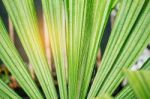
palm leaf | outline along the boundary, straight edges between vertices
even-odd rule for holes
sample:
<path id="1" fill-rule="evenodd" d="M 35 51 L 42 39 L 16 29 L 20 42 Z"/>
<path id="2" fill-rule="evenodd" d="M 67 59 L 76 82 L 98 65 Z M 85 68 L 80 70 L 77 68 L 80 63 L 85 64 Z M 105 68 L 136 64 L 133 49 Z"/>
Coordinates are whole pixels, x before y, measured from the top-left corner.
<path id="1" fill-rule="evenodd" d="M 114 98 L 116 99 L 132 99 L 136 98 L 136 97 L 132 89 L 128 84 L 126 87 L 125 85 L 125 89 L 124 87 L 121 92 Z"/>
<path id="2" fill-rule="evenodd" d="M 33 0 L 13 0 L 3 0 L 3 2 L 10 17 L 14 25 L 19 37 L 27 55 L 31 63 L 32 64 L 38 79 L 40 83 L 47 98 L 57 98 L 57 96 L 52 78 L 50 71 L 50 68 L 47 62 L 45 54 L 43 45 L 42 44 L 38 27 L 37 22 L 37 20 L 34 8 L 33 1 Z"/>
<path id="3" fill-rule="evenodd" d="M 141 68 L 143 70 L 150 70 L 150 58 L 148 58 L 146 62 L 145 62 Z"/>
<path id="4" fill-rule="evenodd" d="M 13 75 L 16 79 L 20 85 L 30 97 L 35 98 L 42 98 L 42 97 L 40 93 L 32 79 L 28 72 L 27 67 L 19 55 L 15 47 L 8 36 L 8 34 L 3 24 L 1 18 L 0 20 L 0 41 L 1 39 L 0 44 L 0 59 L 2 59 L 2 60 L 5 64 L 9 70 Z"/>
<path id="5" fill-rule="evenodd" d="M 143 50 L 150 41 L 150 12 L 150 0 L 42 0 L 42 4 L 44 13 L 44 17 L 46 20 L 46 26 L 48 30 L 49 42 L 51 46 L 55 64 L 58 82 L 60 98 L 65 99 L 84 99 L 86 98 L 91 99 L 96 97 L 99 98 L 110 98 L 107 94 L 111 96 L 115 90 L 124 78 L 122 71 L 123 68 L 130 68 Z M 2 0 L 11 19 L 27 55 L 35 71 L 37 77 L 45 94 L 46 98 L 51 99 L 57 99 L 59 96 L 57 95 L 51 74 L 51 69 L 48 64 L 41 39 L 40 34 L 38 27 L 38 23 L 34 6 L 34 0 Z M 37 88 L 34 84 L 27 72 L 28 71 L 19 55 L 16 50 L 14 46 L 10 41 L 7 34 L 2 24 L 1 28 L 3 30 L 0 36 L 2 39 L 0 46 L 4 46 L 1 51 L 0 54 L 3 55 L 1 58 L 8 67 L 14 74 L 20 84 L 28 94 L 30 98 L 34 98 L 33 96 L 37 90 L 36 95 L 40 96 L 37 98 L 42 98 Z M 101 42 L 106 24 L 111 12 L 112 8 L 114 8 L 118 1 L 119 3 L 119 10 L 105 53 L 95 78 L 91 86 L 90 85 L 92 72 L 93 72 L 95 62 L 98 49 Z M 132 87 L 132 80 L 138 81 L 138 79 L 135 79 L 135 75 L 127 71 L 127 74 L 133 76 L 129 81 Z M 29 86 L 33 85 L 33 89 L 26 89 L 31 87 L 25 86 L 29 83 L 21 82 L 25 77 L 28 82 L 32 82 Z M 130 88 L 127 87 L 123 92 L 124 93 L 130 92 Z M 23 77 L 19 74 L 23 74 L 26 76 Z M 17 60 L 10 58 L 16 57 Z M 12 50 L 14 54 L 11 55 Z M 91 87 L 89 92 L 89 87 Z M 17 71 L 16 68 L 17 65 Z"/>
<path id="6" fill-rule="evenodd" d="M 5 98 L 10 99 L 21 99 L 21 97 L 19 96 L 10 88 L 0 79 L 0 98 L 3 99 L 7 99 Z"/>
<path id="7" fill-rule="evenodd" d="M 129 84 L 128 84 L 121 90 L 123 91 L 119 92 L 115 98 L 116 99 L 129 99 L 130 98 L 131 99 L 136 97 L 133 91 L 133 90 Z M 142 70 L 150 70 L 150 57 L 143 65 L 141 69 Z"/>
<path id="8" fill-rule="evenodd" d="M 54 59 L 58 81 L 59 89 L 61 98 L 63 99 L 67 99 L 67 91 L 66 74 L 65 68 L 66 62 L 66 49 L 65 32 L 65 20 L 64 5 L 62 0 L 42 0 L 43 7 L 44 11 L 45 19 L 46 17 L 46 22 L 49 34 L 50 42 Z"/>
<path id="9" fill-rule="evenodd" d="M 88 96 L 88 98 L 93 98 L 96 94 L 100 95 L 105 93 L 108 94 L 113 94 L 114 91 L 123 79 L 122 73 L 121 71 L 123 67 L 130 68 L 128 67 L 132 66 L 135 61 L 140 54 L 149 42 L 150 40 L 150 19 L 149 21 L 150 15 L 149 11 L 150 7 L 150 2 L 149 0 L 143 1 L 145 0 L 122 0 L 119 10 L 118 15 L 109 40 L 103 59 L 92 86 Z"/>
<path id="10" fill-rule="evenodd" d="M 107 96 L 106 94 L 95 98 L 93 99 L 114 99 L 108 95 Z"/>
<path id="11" fill-rule="evenodd" d="M 103 0 L 96 1 L 90 0 L 65 0 L 67 15 L 67 32 L 66 36 L 67 46 L 67 52 L 68 58 L 67 56 L 68 62 L 68 82 L 69 94 L 69 98 L 73 99 L 74 98 L 79 98 L 79 97 L 84 99 L 86 95 L 90 81 L 91 77 L 92 71 L 94 67 L 95 60 L 98 48 L 99 42 L 100 41 L 101 41 L 105 26 L 109 16 L 111 9 L 112 4 L 112 0 L 107 0 L 109 1 Z"/>
<path id="12" fill-rule="evenodd" d="M 149 84 L 150 80 L 149 75 L 150 75 L 150 71 L 137 71 L 131 72 L 133 71 L 127 71 L 126 74 L 127 72 L 127 77 L 129 81 L 129 83 L 131 86 L 137 97 L 137 98 L 142 99 L 149 99 L 150 95 L 149 93 L 150 91 L 150 82 Z"/>

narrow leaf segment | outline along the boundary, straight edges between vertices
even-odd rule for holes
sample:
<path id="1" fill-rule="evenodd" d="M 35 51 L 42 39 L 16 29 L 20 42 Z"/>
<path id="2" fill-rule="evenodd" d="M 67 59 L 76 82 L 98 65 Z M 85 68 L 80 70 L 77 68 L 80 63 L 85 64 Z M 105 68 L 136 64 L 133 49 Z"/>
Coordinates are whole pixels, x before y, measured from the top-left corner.
<path id="1" fill-rule="evenodd" d="M 58 82 L 59 87 L 59 91 L 61 99 L 67 99 L 67 82 L 66 84 L 67 79 L 66 76 L 67 72 L 67 68 L 64 67 L 67 67 L 66 58 L 66 47 L 65 28 L 66 28 L 65 21 L 65 13 L 64 4 L 63 0 L 42 0 L 42 2 L 44 13 L 44 17 L 46 18 L 46 22 L 48 30 L 49 37 L 52 50 L 52 52 L 54 59 L 56 70 Z"/>
<path id="2" fill-rule="evenodd" d="M 123 89 L 121 92 L 119 92 L 115 98 L 116 99 L 131 99 L 136 97 L 136 96 L 133 91 L 133 90 L 129 84 L 127 84 Z M 150 57 L 144 64 L 140 70 L 142 70 L 149 71 L 150 69 Z"/>
<path id="3" fill-rule="evenodd" d="M 109 40 L 105 53 L 103 57 L 102 62 L 100 65 L 97 73 L 91 88 L 88 97 L 90 99 L 96 96 L 97 95 L 101 95 L 105 93 L 113 95 L 112 94 L 114 91 L 118 86 L 123 79 L 122 68 L 124 67 L 128 68 L 131 67 L 138 57 L 145 47 L 146 47 L 150 40 L 150 15 L 149 10 L 150 12 L 150 0 L 121 0 L 119 11 Z"/>
<path id="4" fill-rule="evenodd" d="M 149 75 L 150 75 L 150 71 L 144 71 L 140 70 L 142 71 L 133 71 L 135 72 L 131 71 L 127 71 L 126 74 L 127 72 L 127 77 L 129 81 L 129 83 L 131 86 L 137 97 L 137 98 L 142 99 L 149 99 L 150 95 L 149 93 L 150 91 L 150 82 L 149 84 L 150 80 Z"/>
<path id="5" fill-rule="evenodd" d="M 9 15 L 16 30 L 22 44 L 32 65 L 38 79 L 45 94 L 47 99 L 57 99 L 57 94 L 54 85 L 50 70 L 50 68 L 48 64 L 44 50 L 44 48 L 41 39 L 37 23 L 37 19 L 34 6 L 34 0 L 2 0 Z"/>
<path id="6" fill-rule="evenodd" d="M 67 50 L 68 70 L 68 83 L 69 99 L 79 99 L 77 98 L 83 99 L 86 97 L 87 91 L 89 86 L 92 73 L 93 70 L 99 44 L 101 41 L 106 24 L 111 11 L 111 9 L 113 2 L 112 0 L 65 0 L 66 20 L 67 29 L 66 32 L 66 42 Z"/>
<path id="7" fill-rule="evenodd" d="M 19 96 L 10 88 L 0 79 L 0 98 L 3 99 L 21 99 L 21 97 Z"/>
<path id="8" fill-rule="evenodd" d="M 25 91 L 28 95 L 29 97 L 33 98 L 37 98 L 42 99 L 42 97 L 37 87 L 33 81 L 30 75 L 29 76 L 29 72 L 27 68 L 27 67 L 21 58 L 15 47 L 11 41 L 5 28 L 3 23 L 2 22 L 1 18 L 0 20 L 0 59 L 4 62 L 6 66 L 12 74 L 16 79 L 20 85 Z"/>

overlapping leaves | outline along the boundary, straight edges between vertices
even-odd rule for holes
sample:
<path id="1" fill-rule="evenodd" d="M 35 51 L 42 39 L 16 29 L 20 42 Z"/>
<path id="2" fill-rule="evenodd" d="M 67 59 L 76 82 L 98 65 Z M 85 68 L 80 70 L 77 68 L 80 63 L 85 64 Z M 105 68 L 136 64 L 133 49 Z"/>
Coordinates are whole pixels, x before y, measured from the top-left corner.
<path id="1" fill-rule="evenodd" d="M 58 81 L 59 90 L 60 98 L 65 99 L 85 99 L 86 97 L 89 99 L 96 97 L 100 97 L 105 94 L 112 95 L 115 90 L 124 78 L 122 74 L 122 70 L 124 67 L 129 68 L 133 65 L 137 58 L 149 42 L 150 40 L 150 0 L 119 0 L 119 11 L 113 27 L 112 31 L 102 62 L 99 67 L 95 78 L 91 86 L 90 86 L 92 72 L 94 68 L 94 65 L 98 48 L 103 36 L 103 34 L 107 21 L 112 9 L 116 4 L 118 0 L 50 0 L 41 0 L 48 30 L 49 34 L 49 39 L 51 46 L 55 64 Z M 53 81 L 51 74 L 50 67 L 47 62 L 38 27 L 37 22 L 37 17 L 35 12 L 33 0 L 3 0 L 3 2 L 11 19 L 27 55 L 35 71 L 37 77 L 45 94 L 46 98 L 51 99 L 56 99 L 58 98 Z M 6 65 L 7 65 L 9 70 L 14 73 L 15 77 L 19 79 L 18 81 L 31 98 L 36 98 L 34 97 L 42 98 L 37 88 L 27 72 L 27 69 L 24 64 L 16 50 L 8 37 L 3 25 L 1 25 L 2 30 L 0 31 L 1 43 L 1 58 Z M 140 73 L 133 75 L 133 78 L 129 78 L 129 82 L 133 82 L 138 80 L 140 78 L 134 79 Z M 27 84 L 23 82 L 23 78 L 30 82 L 32 82 L 28 85 L 35 88 L 28 89 Z M 132 73 L 128 72 L 128 74 L 132 76 Z M 24 77 L 20 75 L 24 73 Z M 145 74 L 144 72 L 144 76 L 147 77 Z M 16 65 L 18 70 L 16 70 Z"/>

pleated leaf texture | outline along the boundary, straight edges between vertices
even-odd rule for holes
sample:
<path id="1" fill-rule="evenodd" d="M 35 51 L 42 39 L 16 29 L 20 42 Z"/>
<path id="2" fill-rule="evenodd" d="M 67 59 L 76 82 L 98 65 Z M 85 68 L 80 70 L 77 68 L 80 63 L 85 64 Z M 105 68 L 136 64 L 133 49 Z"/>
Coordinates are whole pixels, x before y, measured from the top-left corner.
<path id="1" fill-rule="evenodd" d="M 135 98 L 138 98 L 138 97 L 136 97 L 135 93 L 139 92 L 137 95 L 139 94 L 139 98 L 142 98 L 142 99 L 147 99 L 146 97 L 147 95 L 150 95 L 145 92 L 144 92 L 144 90 L 150 90 L 150 87 L 146 86 L 146 83 L 149 83 L 150 80 L 148 76 L 145 72 L 147 72 L 148 73 L 150 71 L 150 58 L 145 62 L 144 65 L 142 66 L 142 68 L 140 68 L 140 70 L 138 70 L 138 72 L 135 72 L 135 71 L 126 71 L 127 72 L 127 77 L 128 79 L 132 79 L 133 80 L 131 77 L 132 77 L 137 80 L 140 79 L 140 81 L 133 81 L 134 82 L 133 85 L 129 85 L 129 81 L 128 84 L 124 86 L 124 88 L 115 96 L 115 99 L 135 99 Z M 141 87 L 142 88 L 142 86 L 140 85 L 139 84 L 143 84 L 145 86 L 146 89 L 141 89 L 140 90 L 135 88 L 134 90 L 132 87 L 135 87 L 136 86 L 138 88 L 138 87 Z M 144 92 L 144 95 L 142 96 L 142 94 L 139 94 L 141 90 L 142 92 Z M 143 76 L 144 78 L 141 79 L 139 77 L 143 77 L 141 75 L 143 75 L 143 71 L 145 76 Z M 147 79 L 147 81 L 144 81 L 144 79 Z M 139 75 L 138 77 L 136 76 Z M 142 74 L 141 71 L 142 71 Z M 139 83 L 139 84 L 136 83 Z M 131 82 L 132 83 L 132 81 Z M 143 82 L 141 83 L 141 82 Z M 132 76 L 133 75 L 133 76 Z M 138 78 L 138 79 L 137 78 Z M 148 80 L 149 79 L 149 80 Z M 148 92 L 148 91 L 147 92 Z M 147 94 L 147 95 L 146 95 Z"/>
<path id="2" fill-rule="evenodd" d="M 124 79 L 128 79 L 129 82 L 121 92 L 114 97 L 118 99 L 123 99 L 127 96 L 132 99 L 137 98 L 146 99 L 150 98 L 149 93 L 150 89 L 149 71 L 150 65 L 149 59 L 143 66 L 142 71 L 134 72 L 129 70 L 146 47 L 150 41 L 150 0 L 41 0 L 45 24 L 48 33 L 49 43 L 51 47 L 51 51 L 53 56 L 57 79 L 58 89 L 56 87 L 52 73 L 52 67 L 48 63 L 39 27 L 38 26 L 39 21 L 34 4 L 35 0 L 2 0 L 2 1 L 11 20 L 27 56 L 33 68 L 42 90 L 39 90 L 39 85 L 37 85 L 30 75 L 28 67 L 21 57 L 17 49 L 11 40 L 1 18 L 0 19 L 0 58 L 25 92 L 29 98 L 34 99 L 95 99 L 112 99 L 115 91 Z M 102 39 L 108 19 L 113 9 L 117 5 L 119 7 L 107 46 L 101 62 L 94 78 L 92 78 L 92 74 L 95 67 L 96 58 Z M 0 98 L 17 99 L 24 98 L 18 95 L 1 80 L 0 81 Z"/>

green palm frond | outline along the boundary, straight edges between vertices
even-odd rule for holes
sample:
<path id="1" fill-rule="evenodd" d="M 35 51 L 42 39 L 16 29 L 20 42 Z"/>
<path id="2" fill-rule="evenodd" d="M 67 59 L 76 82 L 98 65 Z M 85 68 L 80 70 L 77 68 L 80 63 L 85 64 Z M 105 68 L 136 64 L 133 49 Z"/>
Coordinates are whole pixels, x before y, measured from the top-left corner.
<path id="1" fill-rule="evenodd" d="M 108 95 L 107 96 L 106 94 L 95 98 L 93 99 L 114 99 Z"/>
<path id="2" fill-rule="evenodd" d="M 33 0 L 13 0 L 3 0 L 3 2 L 10 17 L 13 23 L 16 30 L 27 55 L 35 71 L 37 77 L 40 83 L 47 98 L 57 98 L 56 90 L 55 89 L 51 74 L 50 72 L 50 68 L 46 59 L 45 53 L 44 52 L 44 48 L 42 44 L 40 35 L 37 23 L 37 18 L 35 12 Z"/>
<path id="3" fill-rule="evenodd" d="M 125 86 L 122 90 L 115 98 L 116 99 L 135 99 L 136 98 L 134 93 L 132 89 L 128 84 L 127 86 Z"/>
<path id="4" fill-rule="evenodd" d="M 119 92 L 115 98 L 116 99 L 130 99 L 135 98 L 136 95 L 134 94 L 133 90 L 129 84 L 128 84 L 121 90 L 123 91 Z M 150 69 L 150 57 L 144 64 L 141 69 L 142 70 L 144 70 L 149 71 Z M 136 83 L 135 81 L 134 83 Z"/>
<path id="5" fill-rule="evenodd" d="M 0 98 L 3 99 L 21 99 L 21 97 L 19 96 L 10 88 L 0 79 Z"/>
<path id="6" fill-rule="evenodd" d="M 112 4 L 112 0 L 102 0 L 98 1 L 88 0 L 76 0 L 78 1 L 72 0 L 66 0 L 65 5 L 66 3 L 67 17 L 67 31 L 68 31 L 66 35 L 67 39 L 67 52 L 68 58 L 67 56 L 68 62 L 68 84 L 69 94 L 69 98 L 73 99 L 74 98 L 85 98 L 90 81 L 91 77 L 92 71 L 94 67 L 95 60 L 99 44 L 100 40 L 101 41 L 105 26 L 109 16 L 111 9 Z"/>
<path id="7" fill-rule="evenodd" d="M 133 71 L 127 71 L 127 77 L 129 81 L 129 83 L 131 86 L 137 98 L 142 99 L 149 99 L 150 95 L 149 93 L 150 91 L 150 82 L 149 84 L 150 80 L 149 75 L 150 75 L 150 71 L 144 71 L 140 70 L 142 71 L 137 71 L 131 72 Z"/>
<path id="8" fill-rule="evenodd" d="M 121 71 L 123 67 L 130 68 L 133 64 L 137 58 L 150 41 L 150 19 L 150 15 L 149 11 L 150 7 L 150 2 L 149 0 L 143 1 L 145 0 L 122 0 L 122 2 L 120 6 L 120 10 L 118 13 L 118 15 L 109 40 L 102 62 L 95 78 L 89 94 L 88 96 L 89 98 L 93 97 L 97 94 L 100 95 L 104 93 L 111 94 L 114 92 L 116 88 L 120 83 L 123 80 L 122 71 Z"/>
<path id="9" fill-rule="evenodd" d="M 66 63 L 65 62 L 66 59 L 65 55 L 66 51 L 65 31 L 65 12 L 64 5 L 62 0 L 42 0 L 43 7 L 44 13 L 46 20 L 46 22 L 49 34 L 50 42 L 52 50 L 52 53 L 54 57 L 55 67 L 56 65 L 56 70 L 58 81 L 59 89 L 61 98 L 64 99 L 68 98 L 67 97 L 67 86 L 66 79 L 67 81 L 65 68 Z"/>
<path id="10" fill-rule="evenodd" d="M 148 58 L 148 59 L 141 68 L 143 70 L 150 70 L 150 58 Z"/>
<path id="11" fill-rule="evenodd" d="M 1 19 L 0 20 L 0 43 L 1 41 L 0 46 L 0 57 L 4 63 L 5 63 L 9 70 L 13 75 L 16 79 L 20 85 L 30 97 L 37 98 L 37 97 L 41 98 L 42 97 L 31 77 L 29 74 L 29 70 L 28 72 L 27 67 L 19 55 L 15 47 L 12 42 L 11 42 L 7 32 Z"/>
<path id="12" fill-rule="evenodd" d="M 43 92 L 45 93 L 42 97 L 41 93 L 28 72 L 28 68 L 20 56 L 14 45 L 11 41 L 1 19 L 0 20 L 0 58 L 4 63 L 20 85 L 30 98 L 35 99 L 40 99 L 44 98 L 49 99 L 59 99 L 57 98 L 66 99 L 92 99 L 96 97 L 96 99 L 110 99 L 116 89 L 125 77 L 121 69 L 125 68 L 130 69 L 133 64 L 150 41 L 150 0 L 41 0 L 42 4 L 44 20 L 47 28 L 49 41 L 52 50 L 52 54 L 54 59 L 54 63 L 56 70 L 58 86 L 58 92 L 56 89 L 53 79 L 51 66 L 48 65 L 44 47 L 40 33 L 37 17 L 34 5 L 34 0 L 2 0 L 3 3 L 13 24 L 25 51 L 34 70 Z M 126 97 L 133 97 L 133 89 L 138 97 L 146 98 L 150 97 L 147 92 L 150 91 L 144 88 L 149 87 L 148 72 L 135 72 L 127 71 L 126 74 L 129 80 L 131 86 L 127 85 L 120 94 L 121 99 L 127 94 L 130 94 Z M 119 9 L 105 52 L 95 77 L 91 79 L 95 64 L 96 57 L 99 46 L 101 43 L 105 28 L 109 17 L 116 4 L 118 4 Z M 1 95 L 1 93 L 11 98 L 20 97 L 0 81 L 0 98 L 6 97 Z M 150 62 L 149 61 L 144 64 L 143 69 L 148 70 Z"/>

